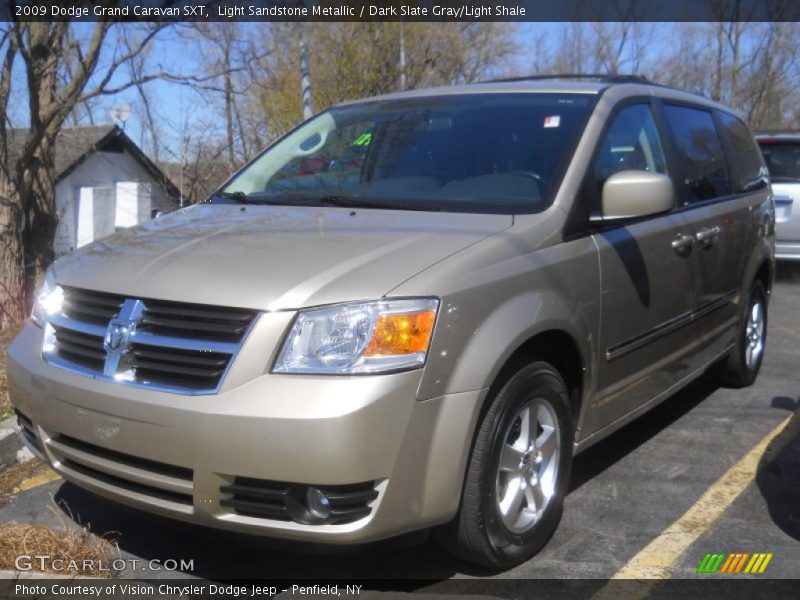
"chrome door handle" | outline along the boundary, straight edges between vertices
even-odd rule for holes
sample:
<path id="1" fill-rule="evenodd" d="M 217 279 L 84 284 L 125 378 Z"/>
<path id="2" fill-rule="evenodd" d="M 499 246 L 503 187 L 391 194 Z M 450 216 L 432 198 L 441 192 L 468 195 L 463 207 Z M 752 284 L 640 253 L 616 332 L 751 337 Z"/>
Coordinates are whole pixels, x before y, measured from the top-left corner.
<path id="1" fill-rule="evenodd" d="M 721 231 L 720 227 L 715 225 L 716 226 L 705 228 L 697 232 L 695 238 L 700 243 L 703 248 L 710 248 L 713 244 L 715 240 L 719 235 Z"/>
<path id="2" fill-rule="evenodd" d="M 694 242 L 695 237 L 688 235 L 678 234 L 674 240 L 671 243 L 673 250 L 678 254 L 682 256 L 686 255 L 690 252 Z"/>

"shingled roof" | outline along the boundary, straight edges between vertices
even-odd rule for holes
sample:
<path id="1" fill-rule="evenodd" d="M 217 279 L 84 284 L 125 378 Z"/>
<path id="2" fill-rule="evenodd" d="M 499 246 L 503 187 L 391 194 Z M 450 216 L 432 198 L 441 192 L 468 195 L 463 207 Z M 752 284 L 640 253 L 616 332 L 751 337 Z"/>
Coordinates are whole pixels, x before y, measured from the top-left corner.
<path id="1" fill-rule="evenodd" d="M 150 160 L 128 136 L 117 125 L 101 125 L 62 129 L 56 139 L 55 164 L 57 182 L 65 178 L 89 156 L 97 151 L 120 152 L 126 150 L 147 170 L 156 181 L 163 185 L 168 195 L 178 199 L 180 194 L 178 189 L 159 167 Z M 11 129 L 9 133 L 9 161 L 15 160 L 21 151 L 28 132 L 28 129 Z"/>

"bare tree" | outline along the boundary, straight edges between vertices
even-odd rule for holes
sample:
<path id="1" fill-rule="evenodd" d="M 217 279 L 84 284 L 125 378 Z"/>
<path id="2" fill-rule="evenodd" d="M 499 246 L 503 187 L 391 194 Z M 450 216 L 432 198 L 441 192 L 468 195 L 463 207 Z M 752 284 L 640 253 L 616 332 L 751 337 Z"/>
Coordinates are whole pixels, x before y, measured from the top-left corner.
<path id="1" fill-rule="evenodd" d="M 118 41 L 109 51 L 107 65 L 98 71 L 98 65 L 113 25 L 108 22 L 96 22 L 87 38 L 77 35 L 69 22 L 8 23 L 0 36 L 1 67 L 0 72 L 0 111 L 6 116 L 12 85 L 12 71 L 18 58 L 24 72 L 29 104 L 30 126 L 15 146 L 16 154 L 9 157 L 11 130 L 7 118 L 0 120 L 0 229 L 2 233 L 0 299 L 0 323 L 5 324 L 23 319 L 27 313 L 32 287 L 53 260 L 52 243 L 57 221 L 55 209 L 55 139 L 75 106 L 97 97 L 117 93 L 136 84 L 134 79 L 119 83 L 116 76 L 149 45 L 164 25 L 150 24 L 139 27 L 140 37 L 133 47 L 125 48 Z M 142 83 L 164 75 L 154 73 L 143 75 L 138 81 Z"/>
<path id="2" fill-rule="evenodd" d="M 212 76 L 207 79 L 206 91 L 220 99 L 225 125 L 225 154 L 229 169 L 235 169 L 253 153 L 251 139 L 252 135 L 247 120 L 243 114 L 242 104 L 246 102 L 253 85 L 252 75 L 254 67 L 268 57 L 272 50 L 270 45 L 248 34 L 253 32 L 253 26 L 247 27 L 237 22 L 222 22 L 218 23 L 194 23 L 193 27 L 201 46 L 205 73 Z"/>
<path id="3" fill-rule="evenodd" d="M 756 23 L 752 22 L 718 22 L 674 25 L 676 42 L 654 71 L 656 81 L 705 95 L 728 105 L 742 113 L 754 127 L 772 129 L 797 126 L 796 112 L 800 79 L 797 38 L 800 33 L 800 24 L 785 22 Z"/>
<path id="4" fill-rule="evenodd" d="M 398 91 L 402 81 L 410 88 L 475 81 L 500 70 L 517 48 L 513 37 L 514 25 L 505 23 L 305 23 L 308 58 L 314 84 L 312 92 L 314 109 L 320 110 L 340 101 Z M 298 40 L 298 24 L 270 24 L 268 36 L 263 36 L 271 46 L 272 52 L 263 60 L 254 62 L 258 69 L 253 73 L 254 88 L 259 94 L 260 118 L 266 122 L 271 138 L 295 125 L 302 116 L 302 104 Z"/>

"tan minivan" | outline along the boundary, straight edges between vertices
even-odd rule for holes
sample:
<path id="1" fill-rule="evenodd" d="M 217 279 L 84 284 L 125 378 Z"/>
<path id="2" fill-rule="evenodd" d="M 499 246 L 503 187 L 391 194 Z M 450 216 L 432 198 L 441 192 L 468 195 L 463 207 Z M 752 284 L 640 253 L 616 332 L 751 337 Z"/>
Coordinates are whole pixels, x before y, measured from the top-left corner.
<path id="1" fill-rule="evenodd" d="M 106 238 L 57 261 L 37 295 L 33 316 L 9 349 L 9 386 L 25 442 L 67 480 L 102 496 L 153 513 L 204 525 L 280 538 L 337 544 L 368 542 L 434 526 L 445 545 L 471 561 L 502 568 L 526 560 L 545 544 L 559 521 L 573 456 L 665 399 L 711 367 L 724 384 L 743 387 L 754 382 L 763 357 L 774 260 L 774 206 L 762 157 L 746 125 L 722 105 L 630 76 L 577 81 L 537 78 L 406 92 L 334 106 L 294 129 L 230 179 L 209 203 L 192 206 Z"/>

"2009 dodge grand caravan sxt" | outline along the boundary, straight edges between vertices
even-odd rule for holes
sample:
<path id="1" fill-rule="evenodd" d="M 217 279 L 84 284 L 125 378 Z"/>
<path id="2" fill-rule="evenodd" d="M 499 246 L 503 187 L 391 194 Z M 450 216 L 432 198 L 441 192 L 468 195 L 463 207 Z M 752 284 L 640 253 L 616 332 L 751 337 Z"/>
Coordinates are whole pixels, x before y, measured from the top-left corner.
<path id="1" fill-rule="evenodd" d="M 559 520 L 573 456 L 640 415 L 710 368 L 725 385 L 746 386 L 755 380 L 763 357 L 774 259 L 774 207 L 762 155 L 742 120 L 707 99 L 630 78 L 602 78 L 595 81 L 510 81 L 407 92 L 335 106 L 291 131 L 228 181 L 212 199 L 92 244 L 58 261 L 39 290 L 32 316 L 8 352 L 10 388 L 25 441 L 68 480 L 108 498 L 158 514 L 199 524 L 283 538 L 340 544 L 372 541 L 435 525 L 449 547 L 472 561 L 503 567 L 525 560 L 544 545 Z"/>

